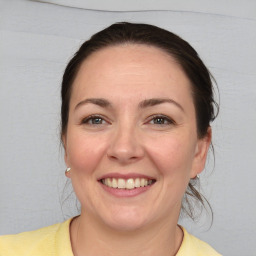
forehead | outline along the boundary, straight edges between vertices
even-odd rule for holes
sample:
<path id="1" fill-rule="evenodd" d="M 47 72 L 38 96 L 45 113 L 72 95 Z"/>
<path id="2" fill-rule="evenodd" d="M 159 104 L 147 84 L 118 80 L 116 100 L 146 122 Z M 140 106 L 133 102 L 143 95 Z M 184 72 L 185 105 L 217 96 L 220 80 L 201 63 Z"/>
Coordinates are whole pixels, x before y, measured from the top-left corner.
<path id="1" fill-rule="evenodd" d="M 161 49 L 152 46 L 133 44 L 123 44 L 104 48 L 90 55 L 82 64 L 78 72 L 73 85 L 72 95 L 76 98 L 88 96 L 93 97 L 105 97 L 105 93 L 112 92 L 112 96 L 118 94 L 124 96 L 134 97 L 142 94 L 146 97 L 161 97 L 167 93 L 179 95 L 190 94 L 190 82 L 177 61 L 171 56 Z"/>
<path id="2" fill-rule="evenodd" d="M 156 70 L 159 71 L 156 66 L 165 66 L 169 69 L 176 69 L 176 71 L 183 73 L 181 67 L 176 59 L 165 51 L 161 49 L 156 47 L 143 44 L 137 44 L 127 43 L 118 45 L 106 47 L 95 52 L 88 56 L 83 62 L 80 69 L 82 72 L 86 72 L 86 69 L 92 68 L 93 69 L 100 66 L 102 68 L 101 71 L 107 69 L 108 72 L 121 70 L 125 68 L 127 72 L 128 71 L 134 69 L 138 72 L 143 70 L 142 69 L 150 71 Z M 95 72 L 100 71 L 96 69 Z"/>

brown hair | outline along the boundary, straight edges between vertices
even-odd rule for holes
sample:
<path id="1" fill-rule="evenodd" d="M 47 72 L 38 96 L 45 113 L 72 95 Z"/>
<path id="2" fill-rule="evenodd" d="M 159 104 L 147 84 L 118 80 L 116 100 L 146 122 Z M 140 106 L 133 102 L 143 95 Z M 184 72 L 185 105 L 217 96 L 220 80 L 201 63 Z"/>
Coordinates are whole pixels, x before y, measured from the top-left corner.
<path id="1" fill-rule="evenodd" d="M 103 48 L 116 45 L 126 44 L 126 43 L 147 45 L 157 47 L 176 59 L 191 82 L 191 86 L 196 113 L 197 129 L 198 137 L 203 138 L 206 134 L 211 122 L 215 119 L 218 108 L 218 104 L 214 101 L 212 80 L 214 79 L 194 49 L 184 40 L 178 36 L 168 31 L 152 25 L 122 22 L 116 23 L 95 34 L 87 41 L 82 44 L 80 48 L 75 54 L 66 67 L 63 77 L 61 95 L 62 99 L 61 114 L 61 135 L 65 135 L 67 127 L 69 110 L 69 105 L 72 89 L 72 84 L 81 65 L 86 58 L 93 53 Z M 183 204 L 182 208 L 192 219 L 194 215 L 193 206 L 190 199 L 191 198 L 197 199 L 204 206 L 205 199 L 195 188 L 198 179 L 190 180 L 184 199 L 186 206 Z"/>

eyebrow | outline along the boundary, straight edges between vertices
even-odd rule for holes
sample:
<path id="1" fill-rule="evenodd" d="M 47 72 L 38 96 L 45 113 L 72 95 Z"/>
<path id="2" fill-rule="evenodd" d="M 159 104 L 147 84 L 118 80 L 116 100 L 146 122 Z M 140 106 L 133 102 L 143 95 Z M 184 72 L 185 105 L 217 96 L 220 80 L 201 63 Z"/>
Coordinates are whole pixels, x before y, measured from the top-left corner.
<path id="1" fill-rule="evenodd" d="M 152 98 L 150 99 L 146 99 L 139 103 L 139 108 L 143 108 L 152 107 L 161 104 L 166 103 L 170 103 L 175 105 L 179 108 L 184 112 L 184 110 L 182 106 L 177 102 L 171 99 L 167 98 Z M 103 108 L 107 108 L 112 107 L 112 105 L 108 100 L 101 98 L 89 98 L 84 100 L 83 100 L 76 105 L 75 110 L 81 106 L 89 103 L 97 105 Z"/>
<path id="2" fill-rule="evenodd" d="M 91 103 L 99 106 L 105 108 L 110 107 L 112 106 L 110 102 L 108 100 L 101 98 L 89 98 L 87 99 L 86 99 L 80 102 L 76 105 L 75 110 L 81 106 L 86 104 Z"/>
<path id="3" fill-rule="evenodd" d="M 141 102 L 139 105 L 140 108 L 152 107 L 153 106 L 165 103 L 170 103 L 175 105 L 179 108 L 184 112 L 184 110 L 182 106 L 177 102 L 172 99 L 166 98 L 153 98 L 151 99 L 147 99 Z"/>

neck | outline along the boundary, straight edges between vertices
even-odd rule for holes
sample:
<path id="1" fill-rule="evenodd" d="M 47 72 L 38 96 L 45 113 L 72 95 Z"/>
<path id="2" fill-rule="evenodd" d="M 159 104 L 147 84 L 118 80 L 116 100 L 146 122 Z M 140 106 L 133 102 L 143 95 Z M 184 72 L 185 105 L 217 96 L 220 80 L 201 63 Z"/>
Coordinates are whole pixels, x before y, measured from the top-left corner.
<path id="1" fill-rule="evenodd" d="M 74 256 L 88 255 L 89 256 L 97 255 L 112 256 L 145 255 L 150 256 L 157 255 L 170 256 L 176 254 L 181 244 L 183 237 L 183 232 L 177 225 L 178 217 L 173 221 L 160 221 L 153 223 L 148 227 L 145 227 L 131 231 L 120 231 L 114 230 L 107 226 L 103 225 L 91 216 L 83 213 L 72 221 L 70 230 L 71 234 L 71 242 Z"/>

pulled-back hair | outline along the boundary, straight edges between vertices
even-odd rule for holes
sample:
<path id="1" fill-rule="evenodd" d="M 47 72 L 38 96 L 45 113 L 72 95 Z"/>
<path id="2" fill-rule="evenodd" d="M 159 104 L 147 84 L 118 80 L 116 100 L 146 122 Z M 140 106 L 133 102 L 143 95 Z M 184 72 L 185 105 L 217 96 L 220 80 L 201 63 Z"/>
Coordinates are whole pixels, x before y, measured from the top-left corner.
<path id="1" fill-rule="evenodd" d="M 218 111 L 218 105 L 214 100 L 212 79 L 214 79 L 204 64 L 195 50 L 191 47 L 189 43 L 173 33 L 155 26 L 146 24 L 138 24 L 123 22 L 116 23 L 93 35 L 88 41 L 84 42 L 67 65 L 63 77 L 61 95 L 62 99 L 61 114 L 61 135 L 65 135 L 67 129 L 70 99 L 72 91 L 72 85 L 83 61 L 92 54 L 104 48 L 117 45 L 128 44 L 139 44 L 153 46 L 163 51 L 175 59 L 179 64 L 190 81 L 194 105 L 196 113 L 197 131 L 198 138 L 202 138 L 206 135 L 211 122 L 215 119 Z M 194 209 L 192 201 L 195 199 L 205 206 L 205 201 L 209 205 L 207 201 L 195 188 L 200 181 L 196 178 L 189 182 L 184 198 L 182 208 L 191 218 L 194 218 Z"/>

